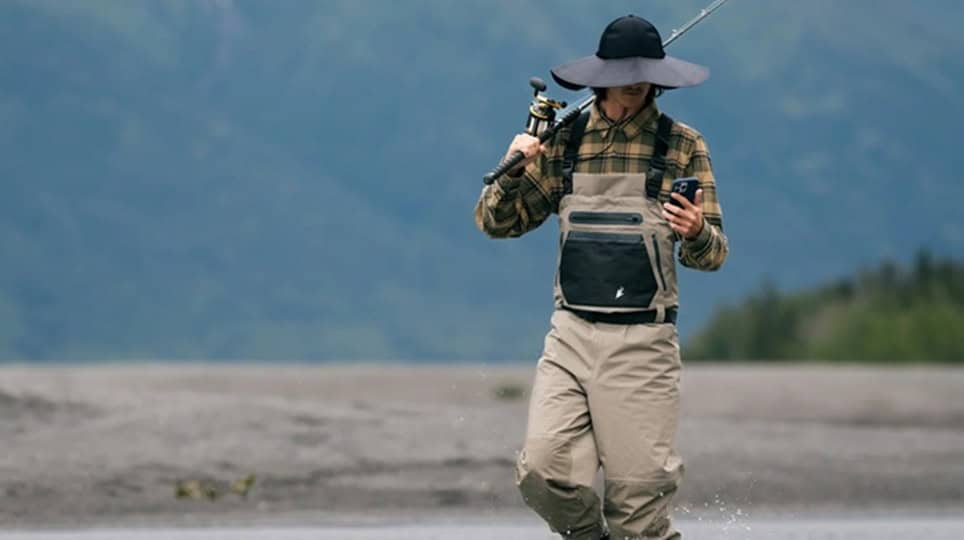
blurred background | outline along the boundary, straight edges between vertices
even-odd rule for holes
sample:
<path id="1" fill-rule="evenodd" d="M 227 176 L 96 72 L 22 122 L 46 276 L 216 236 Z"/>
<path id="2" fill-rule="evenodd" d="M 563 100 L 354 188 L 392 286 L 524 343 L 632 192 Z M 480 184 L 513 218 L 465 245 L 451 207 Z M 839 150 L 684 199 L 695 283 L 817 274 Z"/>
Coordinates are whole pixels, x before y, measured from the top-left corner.
<path id="1" fill-rule="evenodd" d="M 193 359 L 322 360 L 531 360 L 538 356 L 550 309 L 556 229 L 552 221 L 521 241 L 488 241 L 474 226 L 471 214 L 482 180 L 525 121 L 530 75 L 548 78 L 548 67 L 594 52 L 601 29 L 620 13 L 643 13 L 666 34 L 703 8 L 702 1 L 518 2 L 345 2 L 10 0 L 1 3 L 0 172 L 6 194 L 0 214 L 0 358 L 16 360 Z M 693 358 L 794 358 L 955 361 L 964 358 L 962 299 L 961 141 L 964 6 L 954 1 L 775 2 L 739 0 L 671 47 L 674 54 L 712 67 L 711 81 L 698 88 L 667 93 L 659 102 L 666 111 L 703 131 L 711 147 L 732 254 L 718 275 L 684 272 L 681 329 Z M 578 95 L 552 87 L 549 94 L 573 102 Z"/>
<path id="2" fill-rule="evenodd" d="M 705 6 L 704 0 L 578 2 L 459 1 L 7 0 L 0 2 L 0 317 L 0 400 L 13 450 L 0 467 L 7 476 L 6 500 L 46 501 L 64 485 L 64 501 L 88 490 L 143 495 L 157 478 L 166 483 L 214 470 L 229 478 L 263 466 L 244 451 L 251 426 L 240 421 L 230 438 L 207 435 L 238 409 L 276 425 L 252 380 L 272 372 L 267 363 L 379 361 L 398 365 L 376 374 L 342 365 L 302 394 L 331 397 L 324 411 L 357 435 L 372 389 L 421 374 L 412 363 L 459 364 L 463 369 L 425 398 L 465 400 L 462 390 L 491 405 L 489 427 L 508 414 L 524 417 L 524 396 L 550 315 L 557 229 L 553 220 L 518 241 L 488 241 L 471 219 L 483 174 L 496 164 L 526 119 L 531 75 L 550 80 L 549 67 L 592 53 L 607 22 L 629 12 L 651 19 L 665 36 Z M 757 403 L 701 401 L 689 412 L 737 418 L 794 394 L 801 398 L 784 419 L 935 428 L 929 438 L 901 432 L 909 441 L 940 440 L 934 465 L 919 493 L 951 505 L 960 501 L 964 445 L 958 436 L 964 411 L 946 409 L 963 388 L 960 372 L 945 365 L 964 361 L 964 251 L 962 125 L 964 121 L 964 3 L 952 0 L 903 1 L 875 0 L 785 2 L 734 0 L 671 47 L 671 54 L 711 67 L 711 80 L 698 88 L 667 92 L 658 102 L 664 111 L 702 131 L 710 145 L 732 253 L 718 274 L 682 273 L 681 327 L 684 360 L 740 361 L 729 371 L 718 363 L 694 371 L 692 384 L 723 401 L 731 387 L 750 400 L 762 386 L 743 379 L 763 372 L 769 386 Z M 199 422 L 169 446 L 170 465 L 89 450 L 91 464 L 127 464 L 114 478 L 64 480 L 32 474 L 62 461 L 54 433 L 103 411 L 109 402 L 144 414 L 85 426 L 89 444 L 128 425 L 146 439 Z M 243 369 L 118 367 L 119 372 L 78 371 L 78 362 L 257 361 Z M 517 506 L 510 479 L 501 477 L 477 500 L 453 487 L 426 487 L 443 502 Z M 514 422 L 475 469 L 483 476 L 508 471 L 524 425 Z M 881 483 L 823 485 L 848 500 L 898 500 L 907 478 Z M 364 458 L 374 435 L 333 460 L 359 458 L 355 473 L 391 476 L 394 453 Z M 451 481 L 474 463 L 449 444 L 424 449 L 452 469 Z M 846 375 L 803 366 L 747 368 L 755 360 L 844 362 Z M 436 434 L 472 421 L 478 402 L 449 408 Z M 284 421 L 316 434 L 333 419 L 288 409 Z M 261 484 L 267 495 L 324 482 L 297 469 L 284 478 L 316 482 Z M 213 389 L 238 401 L 185 405 L 186 393 Z M 712 501 L 720 486 L 695 482 L 689 501 Z M 753 470 L 734 437 L 730 473 Z M 793 491 L 794 479 L 773 483 L 787 500 L 819 502 Z M 942 363 L 905 376 L 874 366 Z M 338 394 L 335 379 L 372 384 L 356 393 Z M 816 451 L 839 433 L 804 436 Z M 299 374 L 276 384 L 293 400 Z M 881 444 L 875 431 L 851 446 L 859 450 Z M 574 103 L 578 96 L 550 84 L 549 95 Z M 297 450 L 308 462 L 327 435 Z M 164 415 L 122 390 L 150 395 Z M 96 512 L 146 507 L 114 501 Z M 53 428 L 49 439 L 36 434 L 41 419 Z M 780 454 L 793 462 L 793 437 Z"/>

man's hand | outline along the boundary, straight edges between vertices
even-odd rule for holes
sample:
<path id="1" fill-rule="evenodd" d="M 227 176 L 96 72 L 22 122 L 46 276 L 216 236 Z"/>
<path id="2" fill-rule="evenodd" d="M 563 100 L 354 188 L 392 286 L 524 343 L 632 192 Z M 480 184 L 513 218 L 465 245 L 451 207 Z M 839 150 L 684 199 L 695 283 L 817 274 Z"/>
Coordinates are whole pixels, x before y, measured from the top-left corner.
<path id="1" fill-rule="evenodd" d="M 525 159 L 515 168 L 507 173 L 512 176 L 518 176 L 524 168 L 546 150 L 537 137 L 523 133 L 515 136 L 507 151 L 503 161 L 508 160 L 516 151 L 520 151 L 525 155 Z"/>
<path id="2" fill-rule="evenodd" d="M 695 202 L 691 203 L 683 196 L 678 193 L 671 193 L 671 197 L 681 204 L 681 208 L 668 202 L 663 204 L 664 209 L 663 216 L 674 230 L 686 239 L 693 239 L 697 237 L 702 230 L 704 224 L 702 206 L 702 190 L 698 189 L 695 194 Z"/>

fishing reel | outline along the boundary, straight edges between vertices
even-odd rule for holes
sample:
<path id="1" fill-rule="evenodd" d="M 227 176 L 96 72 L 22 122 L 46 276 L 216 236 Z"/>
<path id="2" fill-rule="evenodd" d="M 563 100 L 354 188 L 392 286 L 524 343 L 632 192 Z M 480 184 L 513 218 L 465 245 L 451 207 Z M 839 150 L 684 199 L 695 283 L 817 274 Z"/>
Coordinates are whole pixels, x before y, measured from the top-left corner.
<path id="1" fill-rule="evenodd" d="M 567 102 L 554 100 L 547 97 L 541 94 L 547 89 L 546 83 L 541 79 L 537 77 L 532 77 L 529 81 L 530 86 L 534 89 L 534 96 L 529 108 L 529 113 L 526 124 L 525 132 L 532 136 L 537 137 L 542 134 L 545 130 L 553 125 L 557 110 L 561 110 L 567 106 Z"/>

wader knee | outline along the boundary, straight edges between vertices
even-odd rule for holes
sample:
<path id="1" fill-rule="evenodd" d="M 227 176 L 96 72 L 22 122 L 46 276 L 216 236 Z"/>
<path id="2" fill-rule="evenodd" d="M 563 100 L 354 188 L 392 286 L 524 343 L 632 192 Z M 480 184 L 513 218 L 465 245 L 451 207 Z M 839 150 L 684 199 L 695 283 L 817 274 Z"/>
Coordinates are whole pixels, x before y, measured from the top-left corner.
<path id="1" fill-rule="evenodd" d="M 544 519 L 553 531 L 570 540 L 599 540 L 604 532 L 602 522 L 599 497 L 590 485 L 585 485 L 572 480 L 572 456 L 568 442 L 563 439 L 530 439 L 520 454 L 516 464 L 516 483 L 526 504 Z"/>
<path id="2" fill-rule="evenodd" d="M 679 533 L 672 528 L 669 516 L 670 505 L 682 479 L 683 467 L 681 463 L 677 468 L 661 468 L 633 478 L 606 478 L 604 512 L 613 539 L 646 539 L 671 540 L 680 538 Z"/>

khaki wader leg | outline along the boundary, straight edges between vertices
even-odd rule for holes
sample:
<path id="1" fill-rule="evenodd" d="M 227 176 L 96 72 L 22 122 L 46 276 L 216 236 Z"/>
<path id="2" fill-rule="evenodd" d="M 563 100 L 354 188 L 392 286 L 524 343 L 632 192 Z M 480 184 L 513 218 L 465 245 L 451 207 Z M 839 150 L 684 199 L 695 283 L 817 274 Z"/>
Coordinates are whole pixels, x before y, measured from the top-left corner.
<path id="1" fill-rule="evenodd" d="M 591 324 L 564 310 L 556 310 L 537 371 L 531 397 L 526 441 L 517 465 L 517 483 L 528 505 L 546 520 L 552 530 L 572 539 L 598 539 L 602 530 L 599 499 L 591 486 L 600 463 L 604 468 L 606 481 L 604 511 L 613 539 L 680 539 L 680 535 L 671 527 L 667 511 L 683 473 L 682 463 L 673 449 L 679 406 L 679 352 L 674 324 L 628 325 Z"/>
<path id="2" fill-rule="evenodd" d="M 680 361 L 676 326 L 669 324 L 613 325 L 597 324 L 597 352 L 601 363 L 589 388 L 589 403 L 600 460 L 604 469 L 605 491 L 604 513 L 614 540 L 647 538 L 665 540 L 681 538 L 672 527 L 669 518 L 670 503 L 682 478 L 683 464 L 673 448 L 679 415 Z"/>
<path id="3" fill-rule="evenodd" d="M 586 395 L 583 385 L 591 376 L 591 365 L 584 362 L 586 357 L 575 353 L 573 339 L 581 338 L 555 324 L 567 315 L 558 312 L 552 316 L 552 326 L 546 338 L 544 352 L 538 364 L 530 400 L 526 440 L 516 466 L 516 481 L 526 503 L 547 522 L 552 530 L 574 540 L 597 540 L 603 532 L 599 498 L 592 486 L 599 464 Z M 580 344 L 575 348 L 582 349 L 586 345 Z"/>

